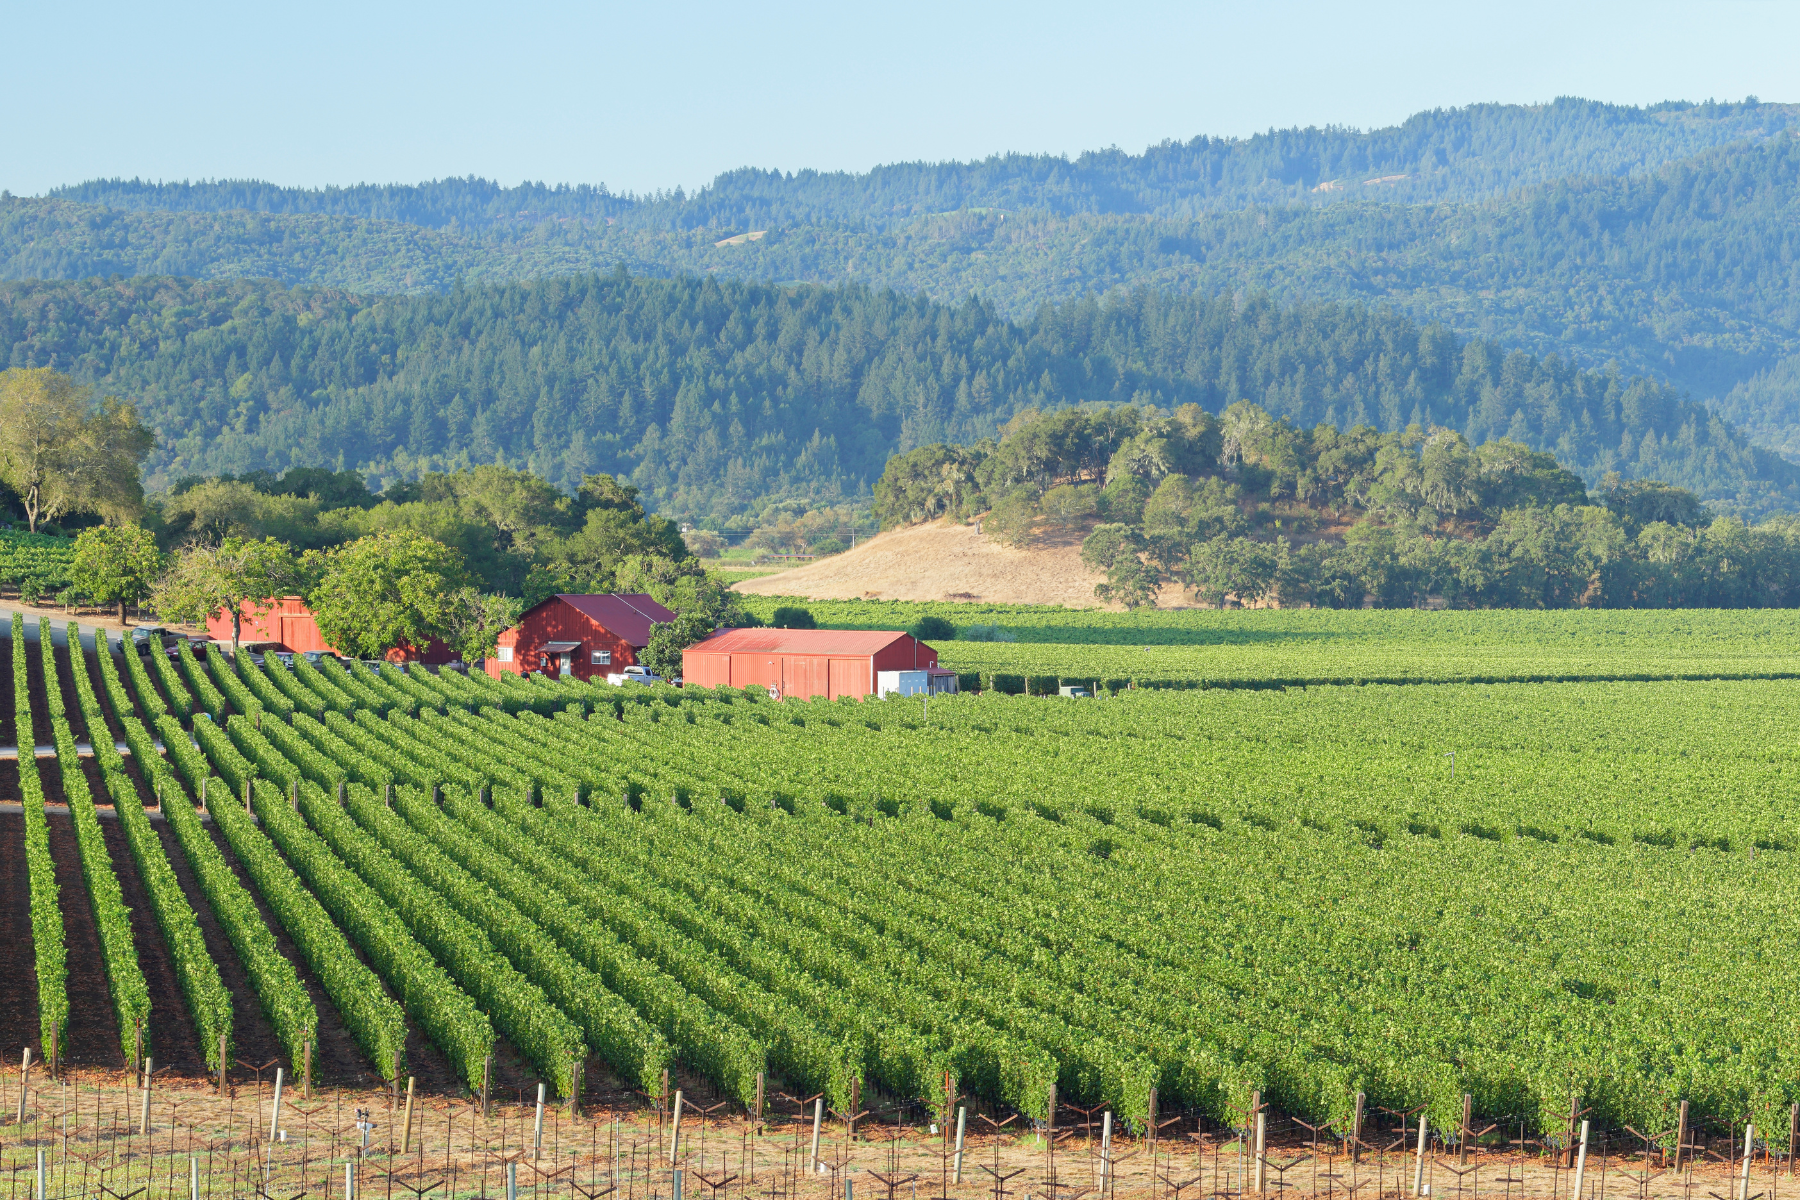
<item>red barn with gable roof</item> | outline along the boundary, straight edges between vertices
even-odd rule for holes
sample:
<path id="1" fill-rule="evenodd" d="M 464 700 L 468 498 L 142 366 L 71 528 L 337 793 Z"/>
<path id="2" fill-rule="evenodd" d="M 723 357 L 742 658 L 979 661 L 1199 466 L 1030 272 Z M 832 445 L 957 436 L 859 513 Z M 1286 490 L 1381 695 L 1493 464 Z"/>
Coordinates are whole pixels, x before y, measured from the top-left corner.
<path id="1" fill-rule="evenodd" d="M 568 674 L 585 681 L 638 663 L 637 652 L 647 646 L 651 624 L 672 622 L 676 615 L 645 594 L 557 595 L 524 612 L 516 626 L 500 634 L 496 654 L 485 661 L 486 673 L 496 678 L 503 671 L 525 674 L 540 671 L 550 675 Z"/>
<path id="2" fill-rule="evenodd" d="M 723 630 L 683 651 L 683 680 L 688 685 L 713 687 L 759 685 L 787 698 L 867 696 L 877 693 L 881 675 L 889 672 L 921 673 L 933 677 L 932 690 L 954 690 L 954 674 L 938 670 L 938 652 L 904 632 L 859 630 L 746 628 Z M 934 677 L 951 676 L 947 687 Z"/>

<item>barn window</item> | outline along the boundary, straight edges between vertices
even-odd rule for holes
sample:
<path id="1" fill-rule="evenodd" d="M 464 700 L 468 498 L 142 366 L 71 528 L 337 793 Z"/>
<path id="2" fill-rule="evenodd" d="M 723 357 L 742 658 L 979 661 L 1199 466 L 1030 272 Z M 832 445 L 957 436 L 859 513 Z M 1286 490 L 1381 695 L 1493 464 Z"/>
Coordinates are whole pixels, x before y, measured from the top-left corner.
<path id="1" fill-rule="evenodd" d="M 610 665 L 612 657 L 610 651 L 604 651 L 596 650 L 591 653 L 591 665 Z"/>
<path id="2" fill-rule="evenodd" d="M 509 662 L 513 661 L 513 648 L 509 646 L 502 646 L 498 648 L 498 659 L 502 662 Z"/>

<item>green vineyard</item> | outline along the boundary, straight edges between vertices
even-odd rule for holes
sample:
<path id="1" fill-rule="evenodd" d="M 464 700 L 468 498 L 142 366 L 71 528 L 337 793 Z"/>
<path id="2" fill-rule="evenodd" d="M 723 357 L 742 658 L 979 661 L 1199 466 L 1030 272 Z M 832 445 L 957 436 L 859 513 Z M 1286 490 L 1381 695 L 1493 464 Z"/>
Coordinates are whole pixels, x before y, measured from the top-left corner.
<path id="1" fill-rule="evenodd" d="M 176 876 L 190 877 L 295 1073 L 311 1064 L 322 1016 L 296 971 L 314 981 L 371 1071 L 389 1081 L 409 1074 L 408 1032 L 420 1034 L 464 1088 L 479 1092 L 502 1050 L 563 1097 L 599 1071 L 648 1094 L 677 1066 L 749 1106 L 764 1082 L 847 1111 L 859 1089 L 941 1106 L 946 1088 L 1040 1119 L 1055 1102 L 1103 1105 L 1133 1126 L 1175 1109 L 1241 1126 L 1253 1095 L 1307 1122 L 1345 1117 L 1361 1092 L 1371 1104 L 1455 1126 L 1464 1105 L 1541 1130 L 1561 1129 L 1574 1097 L 1606 1123 L 1667 1130 L 1678 1108 L 1779 1128 L 1800 1095 L 1799 853 L 1794 619 L 1783 614 L 1279 614 L 1097 627 L 1105 660 L 1145 654 L 1151 670 L 1092 670 L 1141 684 L 1092 701 L 982 693 L 934 700 L 774 702 L 758 690 L 610 686 L 345 664 L 137 654 L 114 643 L 70 659 L 76 705 L 64 705 L 48 625 L 35 641 L 15 619 L 10 647 L 17 742 L 31 745 L 30 656 L 42 659 L 55 754 L 19 762 L 33 946 L 7 949 L 35 961 L 44 1053 L 68 1037 L 61 897 L 47 859 L 42 776 L 56 775 L 73 821 L 117 1038 L 149 1053 L 175 1016 L 149 1004 L 115 873 L 140 879 L 210 1071 L 235 1053 L 232 1003 Z M 997 656 L 1074 642 L 946 643 L 946 662 L 976 673 L 1030 664 Z M 1282 687 L 1302 680 L 1581 677 L 1580 682 Z M 94 812 L 110 804 L 122 824 L 129 860 L 109 858 Z M 1257 683 L 1259 687 L 1148 686 L 1166 677 Z M 76 733 L 95 745 L 94 785 L 81 767 Z"/>
<path id="2" fill-rule="evenodd" d="M 40 597 L 52 596 L 70 585 L 70 568 L 74 561 L 74 540 L 70 538 L 31 533 L 13 529 L 0 529 L 0 588 L 18 592 L 29 603 L 37 603 Z"/>

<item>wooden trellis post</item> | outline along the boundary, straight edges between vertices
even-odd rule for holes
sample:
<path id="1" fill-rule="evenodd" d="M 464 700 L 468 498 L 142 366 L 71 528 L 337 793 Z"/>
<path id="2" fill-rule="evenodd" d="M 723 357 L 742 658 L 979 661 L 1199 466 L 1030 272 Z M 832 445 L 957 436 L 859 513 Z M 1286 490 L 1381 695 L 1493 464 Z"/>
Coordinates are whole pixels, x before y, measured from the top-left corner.
<path id="1" fill-rule="evenodd" d="M 1576 1171 L 1571 1200 L 1580 1200 L 1584 1181 L 1589 1134 L 1589 1120 L 1583 1119 L 1580 1126 L 1579 1144 L 1576 1149 L 1575 1170 Z"/>
<path id="2" fill-rule="evenodd" d="M 1414 1178 L 1411 1195 L 1416 1198 L 1422 1196 L 1424 1184 L 1425 1154 L 1427 1139 L 1428 1118 L 1421 1112 L 1416 1153 Z"/>
<path id="3" fill-rule="evenodd" d="M 26 1046 L 23 1051 L 20 1081 L 20 1091 L 17 1118 L 17 1124 L 23 1124 L 27 1107 L 27 1100 L 29 1085 L 29 1076 L 31 1061 L 31 1054 L 30 1047 Z"/>
<path id="4" fill-rule="evenodd" d="M 1790 1121 L 1788 1159 L 1790 1176 L 1795 1175 L 1795 1166 L 1794 1161 L 1797 1147 L 1800 1147 L 1800 1101 L 1790 1107 Z"/>

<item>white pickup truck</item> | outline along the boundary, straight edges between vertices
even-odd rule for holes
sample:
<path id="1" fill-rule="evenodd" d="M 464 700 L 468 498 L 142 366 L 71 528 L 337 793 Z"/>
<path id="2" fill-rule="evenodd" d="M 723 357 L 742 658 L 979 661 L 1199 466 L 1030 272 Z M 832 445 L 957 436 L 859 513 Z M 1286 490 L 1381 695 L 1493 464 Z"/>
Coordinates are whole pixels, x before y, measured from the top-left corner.
<path id="1" fill-rule="evenodd" d="M 662 678 L 651 673 L 647 668 L 637 665 L 631 665 L 618 672 L 606 674 L 606 683 L 617 686 L 629 683 L 649 684 L 663 682 Z"/>

